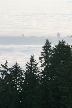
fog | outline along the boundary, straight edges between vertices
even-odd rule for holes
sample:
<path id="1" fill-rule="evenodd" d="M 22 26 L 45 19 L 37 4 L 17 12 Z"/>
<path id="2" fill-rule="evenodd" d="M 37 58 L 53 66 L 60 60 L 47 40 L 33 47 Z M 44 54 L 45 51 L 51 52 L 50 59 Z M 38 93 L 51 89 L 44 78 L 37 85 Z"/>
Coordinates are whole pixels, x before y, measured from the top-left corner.
<path id="1" fill-rule="evenodd" d="M 44 43 L 35 44 L 35 46 L 33 42 L 33 46 L 31 42 L 31 45 L 29 42 L 29 45 L 25 44 L 27 45 L 22 44 L 24 45 L 20 45 L 16 44 L 18 45 L 12 45 L 14 44 L 10 45 L 12 44 L 7 45 L 7 43 L 4 45 L 0 45 L 0 64 L 4 64 L 7 59 L 8 63 L 9 68 L 10 67 L 16 63 L 14 62 L 18 62 L 20 66 L 24 69 L 25 67 L 25 65 L 28 61 L 29 63 L 30 56 L 33 55 L 34 55 L 36 60 L 37 60 L 38 63 L 39 61 L 39 57 L 41 53 L 42 49 L 42 47 L 45 43 L 45 41 L 42 42 Z M 52 46 L 56 45 L 57 43 L 58 45 L 59 40 L 63 40 L 62 39 L 66 41 L 66 43 L 69 43 L 67 44 L 72 45 L 72 37 L 62 37 L 64 38 L 59 37 L 59 38 L 50 37 L 48 38 L 51 43 Z M 33 41 L 36 43 L 34 39 Z M 41 42 L 41 37 L 40 40 Z"/>
<path id="2" fill-rule="evenodd" d="M 9 67 L 13 66 L 17 61 L 21 67 L 22 68 L 24 69 L 25 67 L 25 63 L 26 65 L 27 61 L 28 63 L 31 55 L 35 55 L 35 59 L 37 60 L 37 63 L 40 55 L 41 50 L 42 52 L 42 45 L 36 45 L 38 46 L 32 45 L 0 45 L 0 64 L 4 64 L 6 60 L 8 61 L 8 65 Z"/>

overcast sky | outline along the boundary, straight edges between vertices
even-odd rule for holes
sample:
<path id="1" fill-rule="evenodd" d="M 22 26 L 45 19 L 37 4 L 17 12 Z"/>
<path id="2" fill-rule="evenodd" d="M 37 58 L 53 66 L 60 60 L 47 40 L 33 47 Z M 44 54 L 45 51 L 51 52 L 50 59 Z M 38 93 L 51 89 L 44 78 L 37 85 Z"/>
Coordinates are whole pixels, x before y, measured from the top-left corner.
<path id="1" fill-rule="evenodd" d="M 11 35 L 15 36 L 13 35 L 17 36 L 20 35 L 20 37 L 23 33 L 26 36 L 37 36 L 50 35 L 48 34 L 53 35 L 57 34 L 57 32 L 59 32 L 63 35 L 71 35 L 72 33 L 72 29 L 71 31 L 72 27 L 72 0 L 5 0 L 7 1 L 3 0 L 0 0 L 0 36 L 2 35 L 7 36 L 5 35 L 13 36 Z"/>

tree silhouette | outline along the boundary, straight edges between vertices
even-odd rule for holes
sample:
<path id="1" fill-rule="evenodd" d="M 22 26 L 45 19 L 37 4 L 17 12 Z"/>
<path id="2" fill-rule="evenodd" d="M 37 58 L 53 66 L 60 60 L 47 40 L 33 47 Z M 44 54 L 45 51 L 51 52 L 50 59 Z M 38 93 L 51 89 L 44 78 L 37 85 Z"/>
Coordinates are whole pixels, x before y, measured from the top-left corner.
<path id="1" fill-rule="evenodd" d="M 42 48 L 41 56 L 39 57 L 40 63 L 42 65 L 38 65 L 38 64 L 34 58 L 34 55 L 31 55 L 30 60 L 30 61 L 26 63 L 26 65 L 25 70 L 22 70 L 22 69 L 17 62 L 12 66 L 13 67 L 8 68 L 7 59 L 4 65 L 2 63 L 1 65 L 3 69 L 0 69 L 1 74 L 0 77 L 0 108 L 38 108 L 72 108 L 72 48 L 67 44 L 63 40 L 58 43 L 54 48 L 51 46 L 51 44 L 48 39 L 47 39 L 44 46 Z M 42 67 L 41 68 L 41 70 L 39 70 L 38 66 Z"/>
<path id="2" fill-rule="evenodd" d="M 53 55 L 52 60 L 51 64 L 52 62 L 52 70 L 54 73 L 54 77 L 56 84 L 56 85 L 58 89 L 57 93 L 60 93 L 58 97 L 59 97 L 59 101 L 61 102 L 58 103 L 59 107 L 63 107 L 68 108 L 71 103 L 70 93 L 71 95 L 70 90 L 71 89 L 70 85 L 72 81 L 71 77 L 70 76 L 72 72 L 71 70 L 72 60 L 71 53 L 71 49 L 69 45 L 64 42 L 66 41 L 61 40 L 63 41 L 59 41 L 58 46 L 57 44 L 53 50 Z"/>
<path id="3" fill-rule="evenodd" d="M 35 99 L 36 97 L 37 92 L 36 89 L 37 91 L 38 77 L 38 73 L 39 71 L 37 65 L 39 64 L 35 62 L 37 61 L 34 59 L 34 55 L 31 55 L 30 62 L 27 62 L 26 66 L 25 75 L 25 79 L 23 89 L 23 97 L 24 95 L 23 103 L 25 103 L 25 106 L 28 108 L 33 108 L 37 106 L 36 103 L 37 100 Z"/>

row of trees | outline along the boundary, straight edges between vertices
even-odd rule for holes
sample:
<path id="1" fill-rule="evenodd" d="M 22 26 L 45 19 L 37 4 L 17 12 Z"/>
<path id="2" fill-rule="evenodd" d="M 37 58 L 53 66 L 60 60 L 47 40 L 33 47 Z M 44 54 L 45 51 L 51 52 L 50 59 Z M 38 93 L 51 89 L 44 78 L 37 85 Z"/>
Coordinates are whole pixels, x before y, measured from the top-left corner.
<path id="1" fill-rule="evenodd" d="M 0 81 L 0 108 L 72 108 L 72 70 L 72 54 L 71 47 L 67 44 L 63 40 L 59 42 L 56 46 L 52 47 L 52 46 L 48 39 L 47 39 L 44 46 L 43 45 L 41 55 L 39 58 L 40 65 L 38 65 L 38 64 L 34 58 L 34 55 L 31 55 L 30 60 L 31 61 L 26 63 L 26 68 L 27 69 L 23 70 L 22 69 L 16 61 L 15 65 L 10 68 L 9 69 L 6 61 L 5 65 L 3 65 L 1 66 L 5 69 L 3 70 L 5 71 L 1 72 Z"/>

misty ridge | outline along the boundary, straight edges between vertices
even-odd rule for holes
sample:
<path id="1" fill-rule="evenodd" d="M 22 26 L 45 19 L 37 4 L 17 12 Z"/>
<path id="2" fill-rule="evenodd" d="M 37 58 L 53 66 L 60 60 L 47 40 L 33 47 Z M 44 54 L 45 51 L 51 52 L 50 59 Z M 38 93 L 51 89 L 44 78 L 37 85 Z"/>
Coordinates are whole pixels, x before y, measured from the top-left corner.
<path id="1" fill-rule="evenodd" d="M 23 35 L 21 36 L 0 36 L 0 45 L 43 45 L 45 43 L 46 39 L 49 39 L 50 41 L 53 45 L 58 43 L 59 40 L 63 40 L 67 42 L 67 43 L 71 45 L 72 37 L 72 36 L 68 36 L 64 37 L 56 36 L 52 37 L 54 36 L 44 36 L 40 37 L 36 36 L 27 36 L 27 37 Z"/>

